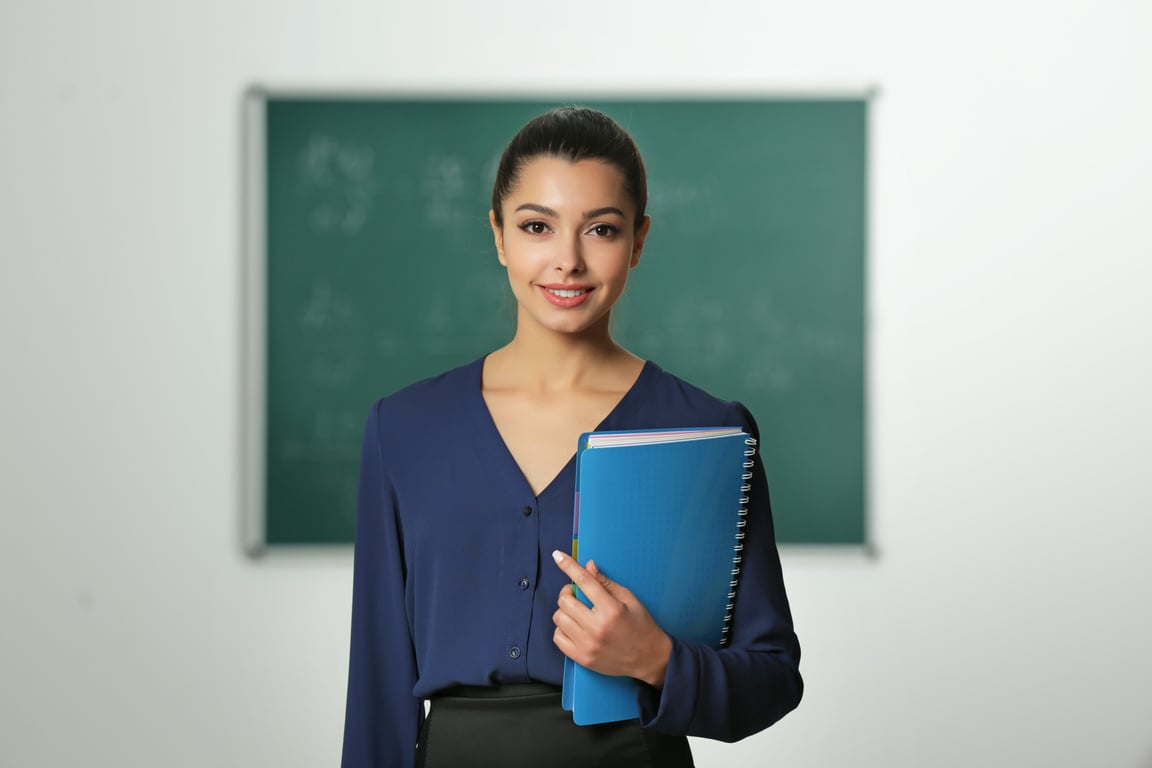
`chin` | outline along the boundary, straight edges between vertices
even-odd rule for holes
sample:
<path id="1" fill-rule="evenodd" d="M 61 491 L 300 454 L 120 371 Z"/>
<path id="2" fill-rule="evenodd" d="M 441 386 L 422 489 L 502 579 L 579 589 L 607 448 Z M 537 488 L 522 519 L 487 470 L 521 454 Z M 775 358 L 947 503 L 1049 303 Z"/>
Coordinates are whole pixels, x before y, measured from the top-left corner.
<path id="1" fill-rule="evenodd" d="M 587 315 L 580 317 L 571 316 L 567 317 L 542 317 L 538 315 L 531 318 L 532 322 L 540 328 L 554 333 L 569 336 L 577 336 L 592 331 L 605 319 L 603 315 L 593 317 Z"/>

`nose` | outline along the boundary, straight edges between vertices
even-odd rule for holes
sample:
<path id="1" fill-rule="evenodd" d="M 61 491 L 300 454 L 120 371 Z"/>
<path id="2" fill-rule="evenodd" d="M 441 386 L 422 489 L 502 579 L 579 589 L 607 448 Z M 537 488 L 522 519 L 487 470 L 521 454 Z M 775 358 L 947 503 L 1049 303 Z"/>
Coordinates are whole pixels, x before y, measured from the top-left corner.
<path id="1" fill-rule="evenodd" d="M 583 250 L 580 236 L 578 232 L 570 238 L 566 238 L 560 246 L 557 256 L 556 270 L 564 274 L 577 274 L 583 271 L 584 267 Z"/>

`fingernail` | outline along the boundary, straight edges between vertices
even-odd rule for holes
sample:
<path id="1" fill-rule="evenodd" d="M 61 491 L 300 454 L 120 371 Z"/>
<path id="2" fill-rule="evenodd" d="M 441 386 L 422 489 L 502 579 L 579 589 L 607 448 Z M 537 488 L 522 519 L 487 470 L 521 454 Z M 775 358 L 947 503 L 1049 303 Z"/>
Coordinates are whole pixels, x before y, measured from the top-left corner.
<path id="1" fill-rule="evenodd" d="M 563 559 L 564 555 L 560 550 L 554 550 L 552 553 L 552 557 L 556 563 L 560 563 Z"/>

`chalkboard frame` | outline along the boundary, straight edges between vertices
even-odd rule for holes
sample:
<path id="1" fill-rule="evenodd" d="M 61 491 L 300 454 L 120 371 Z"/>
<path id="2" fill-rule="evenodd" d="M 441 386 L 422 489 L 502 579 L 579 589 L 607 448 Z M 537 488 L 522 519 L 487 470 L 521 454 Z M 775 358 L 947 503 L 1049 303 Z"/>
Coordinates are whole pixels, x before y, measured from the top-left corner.
<path id="1" fill-rule="evenodd" d="M 756 101 L 854 99 L 864 102 L 866 108 L 865 149 L 866 178 L 863 250 L 864 270 L 861 287 L 865 315 L 861 318 L 864 356 L 861 374 L 863 390 L 863 474 L 861 535 L 859 541 L 802 543 L 780 542 L 783 547 L 860 550 L 873 557 L 876 553 L 870 521 L 868 439 L 870 430 L 868 400 L 869 299 L 867 269 L 871 254 L 872 148 L 872 103 L 878 92 L 874 87 L 707 93 L 651 92 L 635 95 L 616 93 L 565 93 L 561 96 L 518 93 L 478 93 L 284 89 L 251 88 L 243 95 L 244 181 L 243 370 L 243 399 L 241 446 L 242 539 L 245 550 L 254 557 L 268 550 L 266 484 L 268 468 L 267 423 L 267 311 L 268 203 L 266 191 L 268 168 L 266 160 L 267 106 L 270 99 L 305 99 L 318 101 L 368 100 L 483 101 L 545 101 L 558 103 L 634 100 L 668 100 L 700 102 L 740 99 Z M 272 543 L 276 549 L 304 546 L 314 550 L 326 546 L 344 550 L 349 543 L 327 544 L 303 543 L 298 544 Z"/>

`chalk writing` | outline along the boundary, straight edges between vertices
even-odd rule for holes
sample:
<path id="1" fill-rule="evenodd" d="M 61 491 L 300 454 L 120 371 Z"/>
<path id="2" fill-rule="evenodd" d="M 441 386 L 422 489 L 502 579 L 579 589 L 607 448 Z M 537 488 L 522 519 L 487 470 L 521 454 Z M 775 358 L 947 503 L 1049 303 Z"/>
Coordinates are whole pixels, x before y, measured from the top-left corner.
<path id="1" fill-rule="evenodd" d="M 440 224 L 449 224 L 459 221 L 466 213 L 463 203 L 466 187 L 464 166 L 460 158 L 452 155 L 431 155 L 427 160 L 424 171 L 422 189 L 425 201 L 425 214 L 428 221 Z"/>
<path id="2" fill-rule="evenodd" d="M 298 171 L 301 188 L 311 204 L 309 221 L 313 230 L 319 233 L 354 235 L 362 230 L 371 214 L 376 193 L 376 182 L 374 177 L 375 153 L 372 148 L 343 142 L 324 134 L 316 134 L 311 137 L 300 156 Z"/>

